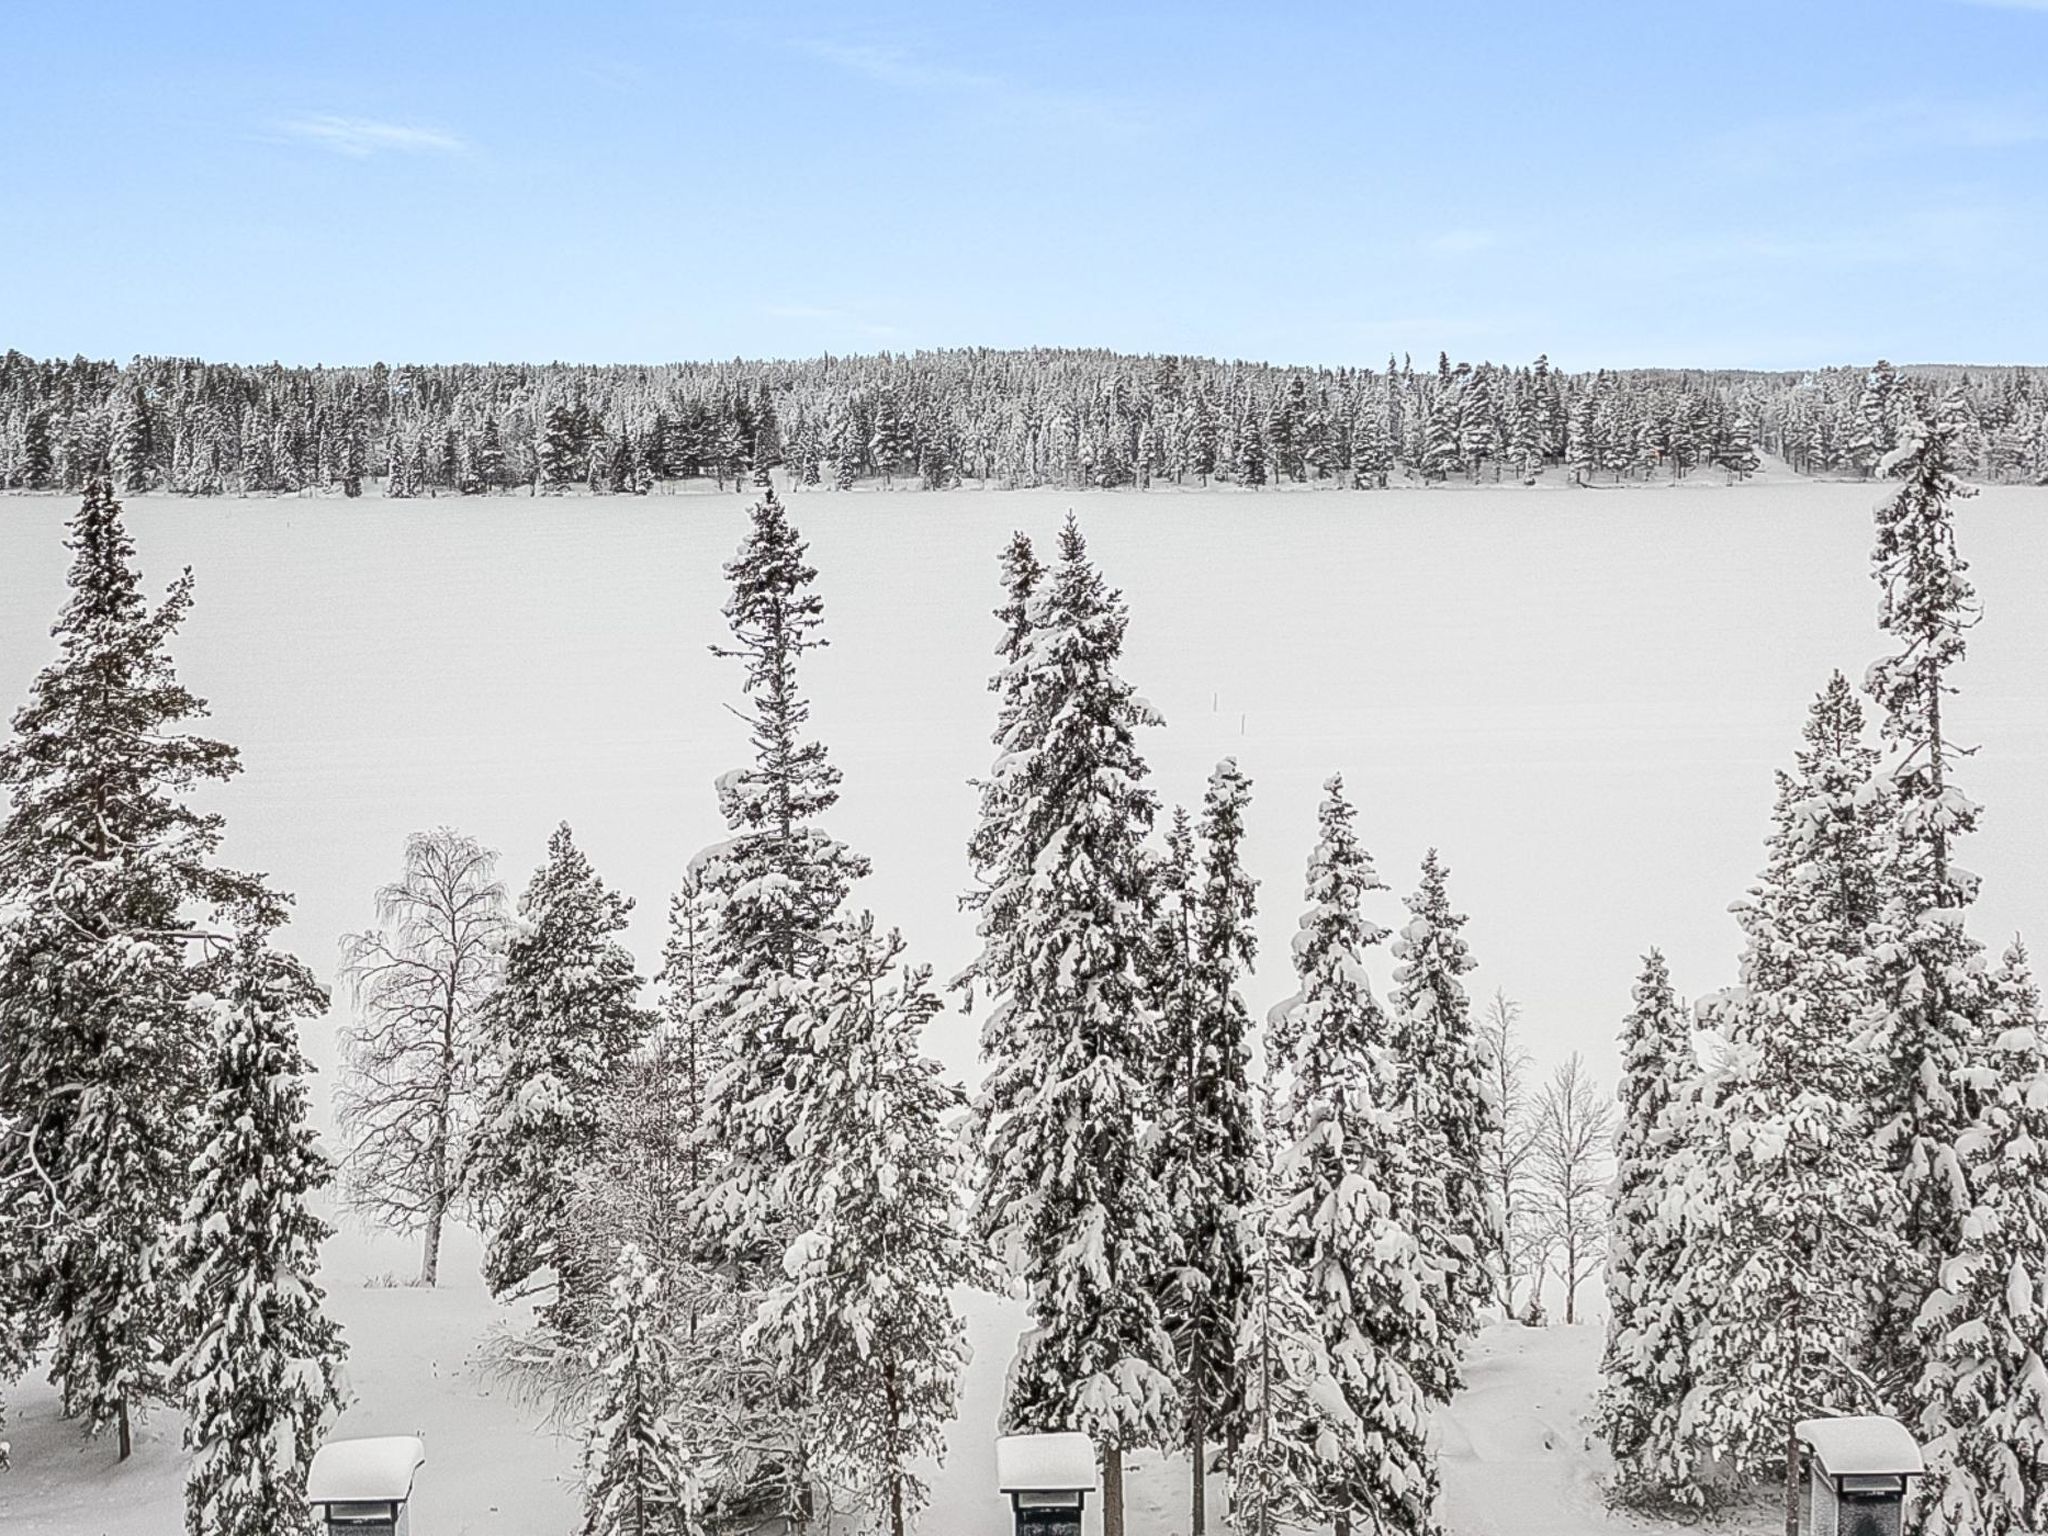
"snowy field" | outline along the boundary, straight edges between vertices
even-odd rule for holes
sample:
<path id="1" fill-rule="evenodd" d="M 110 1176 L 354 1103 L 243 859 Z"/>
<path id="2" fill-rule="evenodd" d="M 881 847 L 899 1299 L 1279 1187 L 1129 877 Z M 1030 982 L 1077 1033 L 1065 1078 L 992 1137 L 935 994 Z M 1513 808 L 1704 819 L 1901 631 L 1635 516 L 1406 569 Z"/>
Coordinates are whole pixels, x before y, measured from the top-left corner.
<path id="1" fill-rule="evenodd" d="M 1256 1013 L 1291 990 L 1285 960 L 1320 780 L 1343 771 L 1389 892 L 1376 915 L 1392 924 L 1425 846 L 1442 849 L 1479 968 L 1472 991 L 1515 996 L 1541 1069 L 1578 1049 L 1611 1085 L 1615 1034 L 1642 949 L 1660 944 L 1688 996 L 1731 981 L 1738 938 L 1725 909 L 1758 868 L 1774 767 L 1788 760 L 1809 700 L 1835 666 L 1856 677 L 1880 648 L 1868 558 L 1875 487 L 1798 481 L 1781 473 L 1745 487 L 1459 488 L 1384 493 L 808 493 L 789 498 L 819 570 L 832 649 L 805 662 L 815 728 L 846 774 L 834 830 L 876 863 L 858 896 L 946 976 L 972 954 L 971 927 L 956 909 L 975 798 L 964 781 L 987 766 L 996 553 L 1013 526 L 1049 540 L 1070 504 L 1133 613 L 1125 672 L 1168 719 L 1144 744 L 1165 800 L 1195 801 L 1216 758 L 1234 754 L 1257 785 L 1245 856 L 1262 883 Z M 338 934 L 364 924 L 410 830 L 449 822 L 497 847 L 515 892 L 564 818 L 608 882 L 639 899 L 631 942 L 651 973 L 671 891 L 692 851 L 719 836 L 711 780 L 744 760 L 736 663 L 716 660 L 725 561 L 741 537 L 745 498 L 693 495 L 632 500 L 131 500 L 130 521 L 151 588 L 194 566 L 198 603 L 173 652 L 247 770 L 214 798 L 230 819 L 227 853 L 299 897 L 286 942 L 331 979 Z M 445 1256 L 441 1294 L 363 1286 L 417 1262 L 409 1246 L 350 1231 L 331 1244 L 327 1270 L 359 1400 L 343 1429 L 426 1433 L 419 1536 L 557 1536 L 573 1526 L 576 1449 L 491 1388 L 472 1357 L 501 1312 L 482 1295 L 467 1242 Z M 1986 609 L 1949 718 L 1981 750 L 1965 780 L 1988 814 L 1964 858 L 1986 881 L 1975 928 L 1994 944 L 2016 928 L 2048 942 L 2048 490 L 2002 488 L 1961 507 L 1961 539 Z M 1635 1529 L 1602 1514 L 1582 1414 L 1598 1352 L 1598 1329 L 1490 1332 L 1443 1427 L 1447 1519 L 1460 1535 Z M 153 1419 L 135 1463 L 116 1470 L 109 1446 L 79 1447 L 39 1386 L 9 1394 L 16 1470 L 0 1482 L 0 1526 L 57 1536 L 174 1531 L 181 1518 L 175 1422 Z M 64 499 L 0 499 L 0 696 L 11 708 L 50 653 L 47 629 L 62 599 Z M 928 1532 L 986 1536 L 1007 1528 L 987 1442 L 1019 1314 L 986 1301 L 972 1315 L 976 1363 Z M 1133 1536 L 1183 1530 L 1183 1470 L 1152 1462 L 1133 1486 Z M 949 1012 L 930 1042 L 959 1074 L 974 1077 L 974 1022 Z M 336 1015 L 307 1044 L 323 1073 L 333 1067 Z"/>

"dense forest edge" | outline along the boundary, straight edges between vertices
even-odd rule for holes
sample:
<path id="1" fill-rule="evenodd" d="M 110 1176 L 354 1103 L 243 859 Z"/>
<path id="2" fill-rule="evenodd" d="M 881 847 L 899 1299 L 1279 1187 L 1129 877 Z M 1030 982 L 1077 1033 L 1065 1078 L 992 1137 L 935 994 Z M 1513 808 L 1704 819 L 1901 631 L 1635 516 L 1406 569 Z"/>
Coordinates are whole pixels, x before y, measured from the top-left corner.
<path id="1" fill-rule="evenodd" d="M 36 360 L 12 350 L 0 362 L 0 490 L 77 492 L 102 475 L 122 494 L 240 495 L 380 492 L 389 497 L 512 492 L 630 494 L 766 485 L 775 469 L 786 487 L 1143 489 L 1163 485 L 1319 483 L 1372 490 L 1398 482 L 1535 480 L 1548 474 L 1578 484 L 1716 473 L 1743 480 L 1770 454 L 1801 474 L 1871 478 L 1917 398 L 1952 393 L 1958 402 L 1961 470 L 1974 481 L 2048 483 L 2048 369 L 1869 366 L 1790 372 L 1727 370 L 1557 370 L 1543 356 L 1524 366 L 1388 358 L 1385 368 L 1303 368 L 1090 350 L 957 350 L 800 360 L 626 365 L 241 366 L 175 358 Z"/>

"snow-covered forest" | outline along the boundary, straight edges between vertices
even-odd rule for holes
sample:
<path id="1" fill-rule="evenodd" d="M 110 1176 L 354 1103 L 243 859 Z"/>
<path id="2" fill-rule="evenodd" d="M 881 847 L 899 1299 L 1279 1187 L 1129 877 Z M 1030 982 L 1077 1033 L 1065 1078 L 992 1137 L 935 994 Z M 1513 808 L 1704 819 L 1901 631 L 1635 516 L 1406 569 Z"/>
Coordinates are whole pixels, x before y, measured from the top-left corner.
<path id="1" fill-rule="evenodd" d="M 767 369 L 243 371 L 140 362 L 130 371 L 12 366 L 0 401 L 38 488 L 78 490 L 54 635 L 0 754 L 0 1374 L 43 1376 L 95 1467 L 127 1458 L 151 1414 L 183 1424 L 188 1530 L 254 1536 L 303 1524 L 306 1462 L 349 1399 L 348 1354 L 317 1260 L 338 1219 L 403 1235 L 422 1295 L 467 1232 L 504 1319 L 492 1368 L 575 1437 L 582 1533 L 948 1529 L 941 1459 L 1007 1430 L 1085 1429 L 1101 1453 L 1101 1530 L 1433 1536 L 1461 1507 L 1444 1479 L 1462 1398 L 1516 1329 L 1605 1327 L 1596 1432 L 1614 1468 L 1603 1496 L 1648 1518 L 1740 1514 L 1784 1474 L 1791 1423 L 1827 1411 L 1900 1416 L 1928 1448 L 1921 1528 L 2002 1535 L 2048 1523 L 2048 1195 L 2041 1186 L 2048 1051 L 2024 945 L 1975 921 L 1973 759 L 1952 705 L 1979 605 L 1958 521 L 1978 481 L 2041 471 L 2035 376 L 1870 369 L 1792 379 L 1488 370 L 1315 374 L 1084 354 L 948 354 Z M 1757 472 L 1762 451 L 1867 485 L 1880 656 L 1843 655 L 1780 754 L 1769 825 L 1709 829 L 1762 851 L 1721 986 L 1688 1005 L 1659 950 L 1611 978 L 1619 1080 L 1572 1053 L 1540 1073 L 1512 990 L 1477 991 L 1456 847 L 1381 872 L 1376 764 L 1327 764 L 1279 883 L 1246 858 L 1262 789 L 1249 752 L 1219 753 L 1176 807 L 1152 768 L 1169 727 L 1128 667 L 1137 609 L 1077 518 L 984 549 L 987 682 L 969 829 L 944 896 L 968 914 L 972 952 L 940 974 L 882 900 L 889 845 L 853 846 L 825 688 L 842 639 L 802 525 L 819 481 L 1027 484 L 1638 476 Z M 347 933 L 299 932 L 290 894 L 227 861 L 241 754 L 210 734 L 177 659 L 204 568 L 152 599 L 121 489 L 244 493 L 315 487 L 639 489 L 693 473 L 743 487 L 750 510 L 717 582 L 719 689 L 685 708 L 738 714 L 746 755 L 718 778 L 669 890 L 621 890 L 562 821 L 532 871 L 509 870 L 459 813 L 413 831 Z M 976 1022 L 975 1070 L 963 1074 L 932 1044 L 950 1007 Z M 992 1292 L 1019 1310 L 997 1360 L 968 1350 Z M 637 903 L 666 914 L 657 967 L 628 944 Z M 1126 1489 L 1138 1465 L 1182 1479 L 1168 1507 Z M 294 945 L 339 944 L 333 997 Z M 1280 913 L 1291 944 L 1260 943 L 1259 915 Z M 1735 891 L 1685 889 L 1679 901 L 1715 910 Z M 1995 458 L 2018 422 L 2033 458 Z M 309 1055 L 335 1064 L 319 1106 Z M 339 1049 L 304 1036 L 332 1015 Z"/>
<path id="2" fill-rule="evenodd" d="M 963 351 L 656 367 L 489 366 L 245 367 L 163 357 L 107 362 L 0 358 L 0 488 L 80 490 L 91 476 L 109 475 L 119 491 L 209 495 L 381 490 L 386 496 L 574 491 L 641 495 L 698 481 L 744 489 L 756 472 L 784 466 L 790 487 L 882 485 L 1104 488 L 1225 483 L 1249 487 L 1315 482 L 1383 488 L 1395 480 L 1527 478 L 1547 471 L 1584 483 L 1706 473 L 1745 478 L 1767 451 L 1804 473 L 1872 476 L 1915 390 L 1955 391 L 1960 402 L 1959 465 L 1976 479 L 2038 483 L 2048 478 L 2048 376 L 2037 370 L 1842 367 L 1811 372 L 1554 370 L 1543 357 L 1523 366 L 1388 358 L 1384 369 L 1298 369 L 1185 357 L 1128 357 L 1103 351 Z"/>

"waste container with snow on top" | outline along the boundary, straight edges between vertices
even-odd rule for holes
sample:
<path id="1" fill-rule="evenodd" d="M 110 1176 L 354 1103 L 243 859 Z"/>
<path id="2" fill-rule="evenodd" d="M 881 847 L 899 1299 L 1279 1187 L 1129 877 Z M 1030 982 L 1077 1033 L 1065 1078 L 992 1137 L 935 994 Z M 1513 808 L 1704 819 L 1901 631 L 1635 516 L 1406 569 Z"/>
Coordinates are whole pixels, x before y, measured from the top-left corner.
<path id="1" fill-rule="evenodd" d="M 415 1473 L 425 1460 L 423 1441 L 416 1437 L 399 1436 L 330 1441 L 316 1452 L 308 1475 L 308 1501 L 322 1521 L 324 1536 L 409 1536 L 408 1509 Z"/>
<path id="2" fill-rule="evenodd" d="M 1080 1536 L 1084 1501 L 1096 1482 L 1096 1452 L 1090 1436 L 1078 1432 L 1004 1436 L 995 1442 L 999 1490 L 1011 1496 L 1016 1536 Z"/>
<path id="3" fill-rule="evenodd" d="M 1920 1447 L 1900 1422 L 1884 1416 L 1867 1415 L 1803 1420 L 1794 1427 L 1797 1438 L 1809 1451 L 1809 1476 L 1802 1536 L 1901 1536 L 1908 1479 L 1925 1472 Z"/>

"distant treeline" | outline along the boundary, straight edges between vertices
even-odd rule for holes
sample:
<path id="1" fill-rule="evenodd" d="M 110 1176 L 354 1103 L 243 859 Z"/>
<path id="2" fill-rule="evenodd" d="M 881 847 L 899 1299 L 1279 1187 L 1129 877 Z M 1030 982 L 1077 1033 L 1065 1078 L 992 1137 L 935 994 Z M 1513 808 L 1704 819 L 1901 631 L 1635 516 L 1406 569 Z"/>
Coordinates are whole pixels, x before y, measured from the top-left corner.
<path id="1" fill-rule="evenodd" d="M 784 362 L 685 363 L 655 366 L 477 365 L 322 368 L 252 367 L 176 359 L 38 361 L 10 351 L 0 363 L 0 489 L 74 491 L 102 472 L 124 491 L 199 495 L 381 490 L 387 496 L 566 490 L 643 494 L 697 480 L 736 487 L 779 467 L 788 484 L 1112 488 L 1170 484 L 1320 482 L 1374 488 L 1396 480 L 1682 477 L 1703 470 L 1745 477 L 1768 451 L 1808 474 L 1869 474 L 1896 440 L 1899 422 L 1935 393 L 1960 393 L 1974 474 L 1985 480 L 2048 481 L 2048 370 L 1870 367 L 1795 373 L 1642 370 L 1565 374 L 1539 358 L 1528 366 L 1389 360 L 1386 369 L 1310 369 L 1097 351 L 972 349 Z"/>

